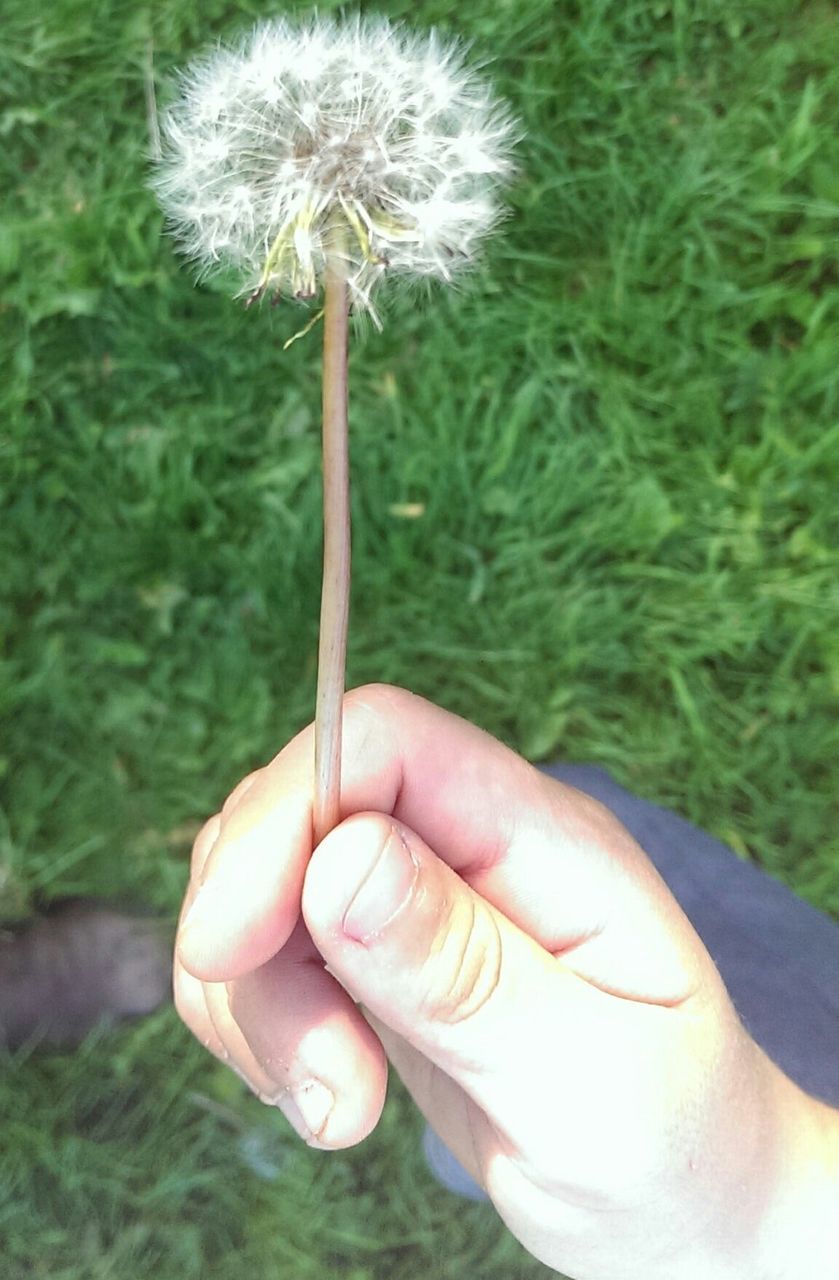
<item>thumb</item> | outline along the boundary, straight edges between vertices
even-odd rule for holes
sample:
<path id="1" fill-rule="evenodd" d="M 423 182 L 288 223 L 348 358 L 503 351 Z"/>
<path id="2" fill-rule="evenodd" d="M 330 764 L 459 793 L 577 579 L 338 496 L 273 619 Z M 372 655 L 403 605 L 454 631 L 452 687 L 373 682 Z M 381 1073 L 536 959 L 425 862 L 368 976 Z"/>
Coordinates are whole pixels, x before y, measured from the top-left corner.
<path id="1" fill-rule="evenodd" d="M 501 1121 L 509 1118 L 498 1113 L 498 1103 L 510 1097 L 509 1083 L 557 1031 L 563 992 L 572 1001 L 584 999 L 583 984 L 547 951 L 478 894 L 409 829 L 389 817 L 366 812 L 349 818 L 323 840 L 309 862 L 302 898 L 304 919 L 315 943 L 334 975 L 373 1015 L 423 1053 Z"/>

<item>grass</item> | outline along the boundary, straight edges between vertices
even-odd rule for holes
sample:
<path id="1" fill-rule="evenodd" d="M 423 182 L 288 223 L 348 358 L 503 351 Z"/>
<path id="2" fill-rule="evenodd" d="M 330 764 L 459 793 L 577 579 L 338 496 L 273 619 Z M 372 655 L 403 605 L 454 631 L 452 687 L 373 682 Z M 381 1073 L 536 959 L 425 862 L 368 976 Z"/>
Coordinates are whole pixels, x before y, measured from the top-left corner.
<path id="1" fill-rule="evenodd" d="M 394 297 L 383 334 L 360 334 L 351 357 L 355 548 L 349 679 L 397 681 L 473 719 L 532 757 L 596 760 L 637 791 L 682 810 L 824 909 L 839 914 L 836 778 L 839 677 L 839 29 L 831 3 L 523 0 L 399 3 L 379 8 L 463 32 L 485 56 L 528 131 L 510 221 L 467 288 L 420 302 Z M 195 288 L 166 241 L 146 181 L 149 50 L 161 98 L 171 69 L 207 40 L 269 10 L 259 2 L 55 0 L 48 6 L 5 0 L 0 69 L 2 336 L 0 665 L 0 904 L 5 915 L 23 914 L 38 897 L 93 892 L 138 899 L 173 913 L 183 884 L 190 835 L 242 773 L 271 754 L 313 714 L 320 551 L 316 339 L 281 348 L 300 321 L 288 308 L 245 314 L 216 288 Z M 378 1132 L 358 1150 L 333 1157 L 300 1149 L 280 1117 L 260 1107 L 197 1049 L 169 1011 L 69 1056 L 17 1058 L 0 1069 L 0 1230 L 5 1278 L 211 1277 L 535 1277 L 543 1274 L 480 1206 L 463 1206 L 432 1185 L 417 1150 L 418 1119 L 397 1089 Z M 422 504 L 416 519 L 394 513 L 404 503 Z"/>

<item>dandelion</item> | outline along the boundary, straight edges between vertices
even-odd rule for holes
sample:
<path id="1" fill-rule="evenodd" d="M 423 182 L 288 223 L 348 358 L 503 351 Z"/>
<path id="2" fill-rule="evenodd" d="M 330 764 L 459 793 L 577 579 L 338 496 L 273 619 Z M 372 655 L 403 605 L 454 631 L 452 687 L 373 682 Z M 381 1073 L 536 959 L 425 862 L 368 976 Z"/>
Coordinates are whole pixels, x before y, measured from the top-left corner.
<path id="1" fill-rule="evenodd" d="M 514 128 L 508 111 L 464 61 L 462 48 L 433 34 L 415 35 L 382 19 L 354 19 L 344 23 L 316 18 L 301 26 L 282 18 L 258 26 L 235 49 L 218 49 L 186 71 L 181 96 L 163 120 L 164 153 L 154 183 L 177 240 L 204 272 L 232 267 L 241 277 L 243 291 L 256 298 L 267 292 L 304 299 L 315 297 L 331 251 L 340 259 L 354 307 L 372 311 L 372 293 L 384 274 L 449 280 L 472 261 L 482 238 L 499 220 L 498 185 L 510 173 Z"/>
<path id="2" fill-rule="evenodd" d="M 173 234 L 202 274 L 233 269 L 248 304 L 262 298 L 324 299 L 324 570 L 316 720 L 316 835 L 320 839 L 338 819 L 341 699 L 343 694 L 349 588 L 349 533 L 347 443 L 347 330 L 350 309 L 367 313 L 379 324 L 372 296 L 385 276 L 450 280 L 474 261 L 481 241 L 500 219 L 499 188 L 511 171 L 515 123 L 485 81 L 466 64 L 462 47 L 433 33 L 419 35 L 379 18 L 326 19 L 314 17 L 301 24 L 282 18 L 260 24 L 235 47 L 216 49 L 184 73 L 180 96 L 163 119 L 163 150 L 153 181 Z"/>

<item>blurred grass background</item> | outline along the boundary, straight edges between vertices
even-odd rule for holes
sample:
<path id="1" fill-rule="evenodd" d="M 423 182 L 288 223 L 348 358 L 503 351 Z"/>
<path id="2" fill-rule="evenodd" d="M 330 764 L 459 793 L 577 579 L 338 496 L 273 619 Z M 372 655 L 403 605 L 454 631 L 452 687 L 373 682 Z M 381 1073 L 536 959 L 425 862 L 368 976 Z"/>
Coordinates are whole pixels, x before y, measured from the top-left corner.
<path id="1" fill-rule="evenodd" d="M 532 757 L 596 760 L 640 793 L 680 809 L 825 909 L 839 914 L 836 781 L 839 740 L 839 17 L 834 3 L 631 0 L 392 1 L 376 9 L 467 36 L 526 127 L 510 220 L 468 286 L 418 302 L 395 297 L 382 332 L 359 335 L 351 357 L 355 554 L 349 681 L 397 681 L 476 721 Z M 6 917 L 24 914 L 39 895 L 114 894 L 175 913 L 192 833 L 242 774 L 269 756 L 312 716 L 320 565 L 317 336 L 281 350 L 301 320 L 291 307 L 246 314 L 217 288 L 195 288 L 165 239 L 147 180 L 149 84 L 165 103 L 172 70 L 199 47 L 277 6 L 199 0 L 3 0 L 0 45 L 0 271 L 1 672 L 0 908 Z M 431 1183 L 417 1150 L 419 1122 L 397 1088 L 378 1132 L 357 1151 L 328 1156 L 300 1147 L 285 1124 L 203 1056 L 169 1010 L 127 1031 L 94 1037 L 78 1055 L 0 1063 L 0 1274 L 17 1278 L 345 1277 L 349 1279 L 544 1276 L 482 1206 L 464 1206 Z"/>

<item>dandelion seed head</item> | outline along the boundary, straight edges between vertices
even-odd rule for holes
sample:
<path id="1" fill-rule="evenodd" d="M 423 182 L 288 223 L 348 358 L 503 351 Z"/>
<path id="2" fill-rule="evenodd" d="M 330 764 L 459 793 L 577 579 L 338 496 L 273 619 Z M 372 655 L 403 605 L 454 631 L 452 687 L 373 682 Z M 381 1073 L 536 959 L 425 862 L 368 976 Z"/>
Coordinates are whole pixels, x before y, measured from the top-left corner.
<path id="1" fill-rule="evenodd" d="M 234 266 L 242 278 L 242 292 L 265 289 L 303 297 L 312 296 L 337 242 L 355 306 L 372 309 L 371 293 L 385 273 L 447 280 L 472 261 L 481 241 L 501 217 L 498 191 L 511 172 L 516 127 L 507 109 L 465 61 L 461 45 L 444 42 L 436 33 L 416 35 L 383 19 L 355 18 L 345 22 L 315 17 L 301 25 L 282 18 L 260 24 L 233 49 L 219 48 L 191 66 L 182 78 L 180 96 L 163 119 L 163 153 L 153 181 L 171 228 L 183 249 L 206 272 Z"/>

